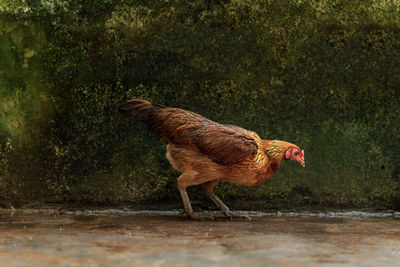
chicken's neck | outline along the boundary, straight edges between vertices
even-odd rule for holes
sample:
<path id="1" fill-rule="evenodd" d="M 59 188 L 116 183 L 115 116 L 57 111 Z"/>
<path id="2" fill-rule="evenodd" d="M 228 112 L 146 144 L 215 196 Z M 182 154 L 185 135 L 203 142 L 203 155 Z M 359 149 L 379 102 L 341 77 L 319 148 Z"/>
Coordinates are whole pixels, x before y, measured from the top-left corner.
<path id="1" fill-rule="evenodd" d="M 262 140 L 262 146 L 264 153 L 267 158 L 266 163 L 263 168 L 262 175 L 261 172 L 258 180 L 256 184 L 258 184 L 264 181 L 273 175 L 277 170 L 281 162 L 287 159 L 285 155 L 288 148 L 295 145 L 285 141 L 277 140 Z"/>
<path id="2" fill-rule="evenodd" d="M 281 161 L 285 159 L 285 155 L 287 144 L 288 143 L 283 141 L 277 140 L 264 140 L 263 143 L 265 153 L 268 158 L 271 162 L 272 163 L 276 163 L 279 165 Z"/>

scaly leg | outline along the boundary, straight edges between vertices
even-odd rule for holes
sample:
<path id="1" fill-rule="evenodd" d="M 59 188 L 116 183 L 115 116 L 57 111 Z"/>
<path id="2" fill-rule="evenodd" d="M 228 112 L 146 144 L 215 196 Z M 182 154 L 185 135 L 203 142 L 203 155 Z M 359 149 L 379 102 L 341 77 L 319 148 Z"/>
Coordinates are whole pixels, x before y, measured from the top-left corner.
<path id="1" fill-rule="evenodd" d="M 188 195 L 185 188 L 181 187 L 178 183 L 178 188 L 179 190 L 183 201 L 185 213 L 187 214 L 190 219 L 197 220 L 201 220 L 201 218 L 195 215 L 192 208 Z"/>
<path id="2" fill-rule="evenodd" d="M 249 216 L 237 214 L 231 211 L 213 192 L 210 192 L 206 190 L 204 190 L 210 199 L 220 208 L 222 213 L 226 216 L 230 218 L 232 221 L 232 217 L 238 217 L 243 218 L 247 220 L 251 220 L 251 217 Z"/>
<path id="3" fill-rule="evenodd" d="M 215 218 L 211 216 L 212 217 L 205 216 L 200 217 L 194 214 L 188 195 L 186 189 L 185 178 L 187 178 L 187 176 L 185 176 L 181 175 L 178 179 L 178 188 L 181 195 L 183 201 L 184 207 L 185 212 L 190 219 L 197 220 L 214 220 Z"/>

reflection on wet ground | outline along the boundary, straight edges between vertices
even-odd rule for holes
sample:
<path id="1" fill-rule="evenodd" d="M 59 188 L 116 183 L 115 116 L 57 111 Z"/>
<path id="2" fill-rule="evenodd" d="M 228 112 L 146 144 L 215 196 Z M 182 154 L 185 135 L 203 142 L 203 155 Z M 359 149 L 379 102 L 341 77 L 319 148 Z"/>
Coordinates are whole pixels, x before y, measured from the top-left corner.
<path id="1" fill-rule="evenodd" d="M 218 219 L 214 221 L 189 221 L 178 215 L 177 211 L 164 212 L 148 211 L 127 211 L 115 210 L 74 212 L 43 210 L 0 210 L 0 266 L 191 266 L 304 266 L 323 265 L 398 266 L 400 259 L 400 213 L 362 213 L 358 212 L 342 213 L 255 213 L 252 221 Z"/>

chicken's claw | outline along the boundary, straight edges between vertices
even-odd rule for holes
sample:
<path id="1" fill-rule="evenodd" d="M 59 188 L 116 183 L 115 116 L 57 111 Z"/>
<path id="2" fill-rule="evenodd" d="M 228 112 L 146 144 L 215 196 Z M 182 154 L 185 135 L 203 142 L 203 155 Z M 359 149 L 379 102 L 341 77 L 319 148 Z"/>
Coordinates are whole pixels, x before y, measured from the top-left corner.
<path id="1" fill-rule="evenodd" d="M 234 217 L 244 219 L 248 221 L 251 221 L 251 217 L 247 215 L 243 215 L 239 214 L 236 213 L 231 211 L 232 210 L 228 210 L 226 211 L 222 211 L 222 214 L 228 218 L 232 221 Z"/>
<path id="2" fill-rule="evenodd" d="M 188 213 L 185 211 L 183 211 L 178 214 L 183 215 L 187 215 L 188 218 L 192 220 L 201 221 L 205 221 L 209 220 L 214 221 L 215 219 L 215 217 L 211 216 L 200 216 L 196 215 L 193 213 Z"/>

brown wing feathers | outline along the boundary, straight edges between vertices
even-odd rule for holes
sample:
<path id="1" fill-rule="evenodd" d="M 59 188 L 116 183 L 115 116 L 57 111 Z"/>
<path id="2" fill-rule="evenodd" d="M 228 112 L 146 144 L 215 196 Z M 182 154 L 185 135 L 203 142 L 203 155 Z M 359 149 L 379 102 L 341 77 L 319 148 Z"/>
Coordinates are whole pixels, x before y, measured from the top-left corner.
<path id="1" fill-rule="evenodd" d="M 254 139 L 246 135 L 248 134 L 245 129 L 239 128 L 243 131 L 236 129 L 231 129 L 229 125 L 216 124 L 211 126 L 201 128 L 194 132 L 194 143 L 201 153 L 214 155 L 215 159 L 223 161 L 226 163 L 235 163 L 240 161 L 251 155 L 255 155 L 257 152 L 257 145 Z"/>
<path id="2" fill-rule="evenodd" d="M 148 125 L 150 130 L 154 132 L 159 136 L 161 140 L 167 143 L 172 143 L 180 145 L 190 146 L 197 149 L 214 161 L 221 164 L 232 164 L 240 161 L 251 155 L 255 155 L 258 149 L 256 140 L 251 135 L 252 132 L 236 126 L 219 124 L 197 114 L 189 111 L 177 108 L 165 107 L 161 105 L 151 103 L 145 100 L 137 99 L 133 99 L 118 105 L 119 112 L 127 116 L 134 116 Z"/>

